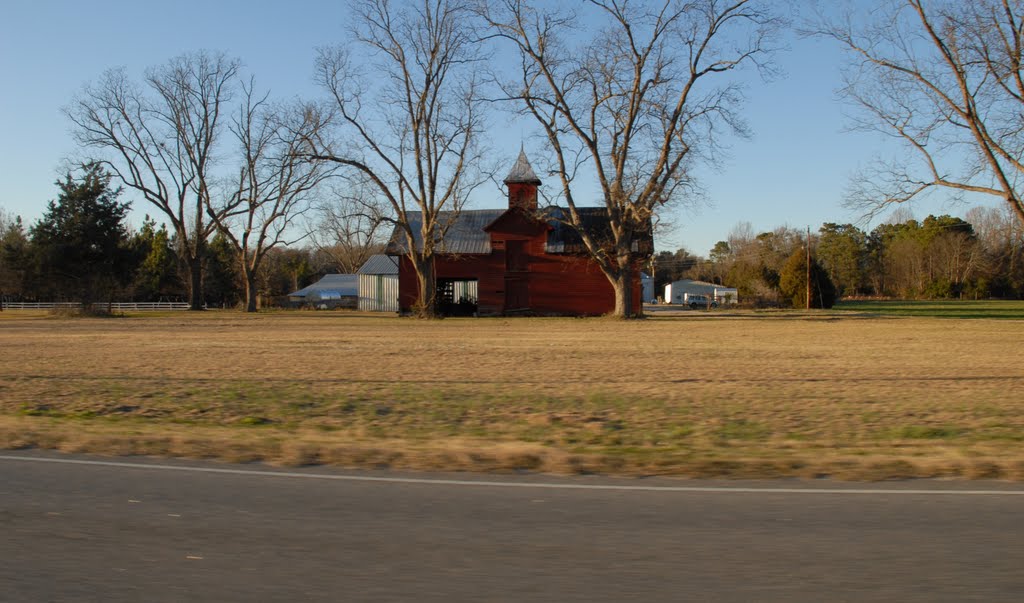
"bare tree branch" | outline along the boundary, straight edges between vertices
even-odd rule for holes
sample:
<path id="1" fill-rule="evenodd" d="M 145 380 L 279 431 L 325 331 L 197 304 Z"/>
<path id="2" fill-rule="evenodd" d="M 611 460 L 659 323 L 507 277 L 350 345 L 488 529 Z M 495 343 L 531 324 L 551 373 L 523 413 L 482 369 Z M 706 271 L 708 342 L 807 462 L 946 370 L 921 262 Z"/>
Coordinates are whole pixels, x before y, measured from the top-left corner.
<path id="1" fill-rule="evenodd" d="M 889 204 L 906 202 L 937 188 L 991 195 L 1003 199 L 1024 224 L 1021 179 L 1024 174 L 1024 121 L 1024 80 L 1020 71 L 1024 33 L 1020 20 L 1024 7 L 1020 0 L 979 0 L 968 3 L 952 1 L 890 0 L 869 19 L 851 13 L 838 19 L 820 19 L 809 33 L 838 41 L 850 54 L 844 93 L 864 114 L 858 126 L 880 131 L 899 138 L 919 161 L 914 171 L 904 164 L 877 163 L 857 176 L 861 183 L 851 186 L 846 203 L 873 215 Z"/>
<path id="2" fill-rule="evenodd" d="M 616 290 L 616 316 L 632 316 L 629 287 L 636 262 L 635 242 L 650 232 L 654 218 L 663 206 L 684 199 L 694 186 L 692 168 L 699 158 L 713 156 L 720 141 L 716 130 L 723 125 L 741 136 L 746 130 L 738 111 L 742 98 L 740 89 L 721 76 L 747 63 L 768 71 L 773 37 L 781 22 L 756 1 L 739 0 L 724 2 L 719 0 L 638 2 L 623 0 L 589 0 L 580 12 L 601 25 L 585 40 L 573 28 L 581 15 L 548 4 L 526 0 L 481 1 L 480 10 L 489 23 L 493 36 L 506 41 L 521 54 L 520 73 L 502 85 L 506 99 L 517 102 L 540 124 L 554 153 L 569 222 L 578 230 L 587 249 Z M 574 182 L 581 157 L 590 163 L 600 186 L 610 225 L 610 240 L 604 240 L 587 231 L 577 205 Z M 569 44 L 579 39 L 578 48 Z"/>
<path id="3" fill-rule="evenodd" d="M 74 134 L 78 143 L 97 155 L 89 160 L 105 166 L 128 188 L 140 194 L 169 220 L 176 234 L 180 255 L 190 274 L 192 309 L 202 309 L 202 258 L 206 240 L 216 228 L 216 222 L 207 219 L 214 168 L 223 127 L 222 116 L 231 99 L 239 69 L 239 62 L 221 55 L 199 52 L 178 57 L 147 73 L 142 88 L 131 82 L 123 69 L 107 71 L 96 84 L 88 85 L 64 112 L 74 124 Z"/>
<path id="4" fill-rule="evenodd" d="M 382 237 L 390 234 L 383 231 L 394 226 L 394 220 L 389 218 L 391 206 L 380 198 L 374 185 L 365 181 L 347 179 L 348 186 L 338 187 L 312 210 L 316 218 L 309 234 L 314 248 L 326 256 L 344 273 L 354 273 L 373 255 L 384 251 L 385 241 Z"/>
<path id="5" fill-rule="evenodd" d="M 300 106 L 269 106 L 268 95 L 257 96 L 251 81 L 241 86 L 243 98 L 231 123 L 230 130 L 236 140 L 240 165 L 236 179 L 228 185 L 222 200 L 212 199 L 206 208 L 209 217 L 238 253 L 242 276 L 246 286 L 246 312 L 257 311 L 256 278 L 263 262 L 272 249 L 297 243 L 307 236 L 296 225 L 296 221 L 308 211 L 319 187 L 331 174 L 331 166 L 305 158 L 300 152 L 309 136 L 322 125 L 315 114 Z"/>
<path id="6" fill-rule="evenodd" d="M 358 24 L 354 33 L 356 42 L 345 47 L 321 50 L 317 65 L 318 81 L 329 92 L 337 139 L 321 135 L 307 138 L 309 158 L 332 162 L 372 183 L 389 206 L 397 227 L 404 233 L 404 251 L 419 279 L 418 315 L 433 316 L 436 287 L 433 262 L 441 242 L 472 190 L 485 180 L 475 172 L 481 158 L 477 138 L 483 127 L 481 99 L 474 71 L 482 57 L 469 0 L 360 0 L 355 3 Z M 361 71 L 363 65 L 372 65 L 373 74 Z"/>

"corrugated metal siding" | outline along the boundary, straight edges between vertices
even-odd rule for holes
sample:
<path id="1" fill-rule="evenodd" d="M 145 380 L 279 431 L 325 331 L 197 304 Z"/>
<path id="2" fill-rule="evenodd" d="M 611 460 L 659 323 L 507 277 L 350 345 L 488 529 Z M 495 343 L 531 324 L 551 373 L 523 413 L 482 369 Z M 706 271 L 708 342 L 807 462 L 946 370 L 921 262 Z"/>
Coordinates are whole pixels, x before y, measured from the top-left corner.
<path id="1" fill-rule="evenodd" d="M 665 286 L 665 303 L 680 304 L 685 303 L 685 295 L 694 294 L 710 296 L 722 303 L 728 301 L 732 303 L 738 303 L 738 294 L 736 289 L 699 281 L 685 279 L 673 282 Z"/>
<path id="2" fill-rule="evenodd" d="M 399 279 L 397 275 L 366 274 L 359 274 L 359 288 L 358 309 L 363 311 L 380 312 L 399 312 Z"/>
<path id="3" fill-rule="evenodd" d="M 479 296 L 478 291 L 478 280 L 462 280 L 454 282 L 454 299 L 457 301 L 464 298 L 473 302 L 477 301 Z"/>

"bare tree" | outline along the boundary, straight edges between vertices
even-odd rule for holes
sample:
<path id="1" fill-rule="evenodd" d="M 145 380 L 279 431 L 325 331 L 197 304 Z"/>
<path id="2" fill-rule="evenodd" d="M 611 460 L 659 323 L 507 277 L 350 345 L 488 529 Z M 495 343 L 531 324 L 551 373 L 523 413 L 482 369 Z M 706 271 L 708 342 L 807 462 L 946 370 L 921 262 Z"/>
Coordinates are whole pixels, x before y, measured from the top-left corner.
<path id="1" fill-rule="evenodd" d="M 95 84 L 87 86 L 79 96 L 64 112 L 74 124 L 74 135 L 82 146 L 98 154 L 89 161 L 103 164 L 129 189 L 140 194 L 169 220 L 176 234 L 179 255 L 189 272 L 191 310 L 203 309 L 202 262 L 206 241 L 217 227 L 215 221 L 207 219 L 224 111 L 231 99 L 240 63 L 223 55 L 200 52 L 178 57 L 148 72 L 141 87 L 130 80 L 123 69 L 109 70 Z"/>
<path id="2" fill-rule="evenodd" d="M 856 126 L 882 132 L 899 140 L 911 151 L 912 160 L 878 161 L 853 179 L 846 203 L 873 215 L 889 204 L 906 202 L 934 189 L 990 194 L 1004 201 L 1024 225 L 1024 162 L 1024 129 L 1019 118 L 1024 107 L 1024 80 L 1021 70 L 1024 53 L 1024 4 L 1019 0 L 935 0 L 889 0 L 881 7 L 873 6 L 870 15 L 847 14 L 837 19 L 821 18 L 812 33 L 836 40 L 850 52 L 844 94 L 863 112 Z"/>
<path id="3" fill-rule="evenodd" d="M 495 35 L 512 43 L 520 55 L 520 72 L 516 79 L 503 85 L 506 97 L 520 102 L 525 112 L 537 120 L 554 152 L 570 225 L 577 229 L 587 249 L 616 291 L 614 315 L 625 318 L 641 311 L 631 307 L 631 286 L 637 261 L 638 241 L 649 233 L 659 209 L 694 192 L 693 166 L 700 160 L 714 161 L 720 148 L 721 128 L 743 135 L 746 127 L 737 112 L 742 99 L 741 89 L 722 75 L 749 63 L 766 68 L 770 39 L 780 22 L 755 1 L 680 0 L 587 0 L 583 14 L 566 11 L 561 4 L 511 0 L 486 1 L 483 11 Z M 578 208 L 577 175 L 588 177 L 587 163 L 597 178 L 610 223 L 610 236 L 606 240 L 587 230 Z M 592 33 L 586 37 L 576 30 L 581 20 L 587 20 L 587 27 Z"/>
<path id="4" fill-rule="evenodd" d="M 385 242 L 382 238 L 384 228 L 392 225 L 393 221 L 388 218 L 390 205 L 380 197 L 372 183 L 352 187 L 336 188 L 313 209 L 314 220 L 309 235 L 314 249 L 325 257 L 343 273 L 355 273 L 372 255 L 384 252 Z"/>
<path id="5" fill-rule="evenodd" d="M 318 80 L 331 95 L 333 116 L 346 147 L 323 136 L 311 139 L 311 157 L 340 164 L 356 182 L 371 181 L 392 210 L 396 228 L 405 237 L 401 247 L 418 278 L 419 299 L 415 311 L 421 317 L 435 316 L 436 289 L 434 256 L 441 251 L 444 235 L 473 189 L 483 181 L 472 173 L 479 157 L 476 142 L 482 128 L 481 105 L 474 73 L 481 57 L 468 0 L 356 0 L 353 7 L 358 23 L 354 35 L 356 43 L 347 47 L 321 50 L 317 65 Z"/>
<path id="6" fill-rule="evenodd" d="M 980 271 L 983 261 L 982 247 L 976 235 L 958 231 L 950 231 L 937 236 L 930 244 L 928 250 L 928 259 L 931 266 L 933 279 L 942 279 L 949 284 L 954 292 L 960 293 L 968 282 Z"/>
<path id="7" fill-rule="evenodd" d="M 973 225 L 980 241 L 987 253 L 1005 267 L 1007 274 L 1015 274 L 1021 265 L 1021 254 L 1024 249 L 1024 225 L 1016 217 L 1007 204 L 999 207 L 974 207 L 966 213 L 966 220 Z"/>
<path id="8" fill-rule="evenodd" d="M 332 174 L 329 165 L 306 158 L 299 151 L 305 148 L 305 142 L 321 124 L 313 113 L 294 107 L 268 105 L 266 95 L 256 98 L 251 80 L 241 88 L 243 98 L 229 128 L 237 141 L 241 164 L 237 176 L 222 201 L 211 196 L 205 208 L 209 218 L 233 246 L 239 257 L 242 276 L 246 286 L 246 312 L 257 312 L 257 275 L 263 261 L 272 249 L 297 243 L 307 236 L 296 227 L 295 221 L 307 212 L 317 188 Z"/>

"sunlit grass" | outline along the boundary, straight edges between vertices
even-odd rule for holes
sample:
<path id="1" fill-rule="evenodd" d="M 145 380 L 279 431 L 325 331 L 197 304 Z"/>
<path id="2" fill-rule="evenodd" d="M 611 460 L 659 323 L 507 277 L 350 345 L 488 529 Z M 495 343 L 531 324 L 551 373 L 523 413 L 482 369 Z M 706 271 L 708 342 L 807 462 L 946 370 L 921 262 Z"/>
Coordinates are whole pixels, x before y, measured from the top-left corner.
<path id="1" fill-rule="evenodd" d="M 127 320 L 57 319 L 4 312 L 0 334 L 6 362 L 0 364 L 0 447 L 41 446 L 98 452 L 434 469 L 581 471 L 691 475 L 829 475 L 862 478 L 903 476 L 911 467 L 916 475 L 980 476 L 1024 477 L 1024 372 L 1016 355 L 1024 326 L 1015 322 L 908 317 L 898 320 L 863 310 L 855 312 L 688 314 L 636 322 L 566 319 L 457 319 L 426 321 L 336 312 L 245 315 L 232 312 L 175 313 L 162 316 L 130 315 Z"/>

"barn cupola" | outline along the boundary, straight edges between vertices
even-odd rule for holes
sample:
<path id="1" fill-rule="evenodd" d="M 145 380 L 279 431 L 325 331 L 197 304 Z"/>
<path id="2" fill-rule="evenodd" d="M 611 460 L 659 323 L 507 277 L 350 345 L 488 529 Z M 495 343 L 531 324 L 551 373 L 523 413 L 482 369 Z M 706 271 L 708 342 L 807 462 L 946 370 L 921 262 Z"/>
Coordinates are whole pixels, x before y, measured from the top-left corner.
<path id="1" fill-rule="evenodd" d="M 508 198 L 509 208 L 518 208 L 533 212 L 537 210 L 538 204 L 538 187 L 542 182 L 536 175 L 526 156 L 525 151 L 521 148 L 520 153 L 508 176 L 503 181 L 508 187 Z"/>

